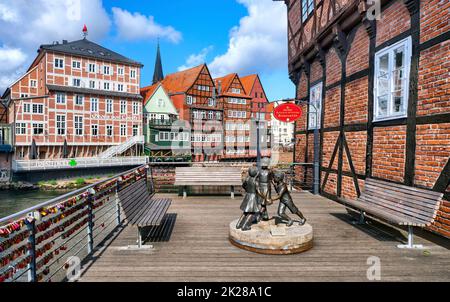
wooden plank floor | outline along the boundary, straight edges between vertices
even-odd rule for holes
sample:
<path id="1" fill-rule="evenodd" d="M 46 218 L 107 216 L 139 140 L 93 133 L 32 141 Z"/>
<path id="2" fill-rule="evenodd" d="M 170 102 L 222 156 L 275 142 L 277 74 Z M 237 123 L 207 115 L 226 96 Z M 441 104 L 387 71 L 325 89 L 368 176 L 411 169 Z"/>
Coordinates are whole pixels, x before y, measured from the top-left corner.
<path id="1" fill-rule="evenodd" d="M 295 202 L 301 209 L 314 229 L 314 248 L 304 253 L 295 255 L 260 255 L 236 248 L 228 242 L 228 223 L 240 215 L 240 196 L 233 200 L 226 196 L 215 197 L 207 196 L 192 196 L 184 200 L 175 195 L 159 195 L 155 197 L 169 197 L 174 200 L 168 212 L 176 214 L 176 222 L 170 240 L 166 242 L 154 242 L 154 250 L 124 250 L 120 247 L 135 244 L 136 239 L 136 228 L 126 227 L 103 249 L 97 252 L 96 256 L 86 264 L 80 281 L 367 281 L 368 257 L 373 256 L 379 257 L 381 264 L 381 281 L 450 281 L 450 250 L 443 246 L 415 236 L 416 242 L 424 244 L 425 250 L 403 250 L 395 247 L 404 234 L 393 228 L 381 226 L 374 221 L 371 226 L 355 226 L 350 223 L 351 217 L 342 205 L 319 196 L 314 196 L 306 192 L 294 193 Z M 273 205 L 270 210 L 273 215 L 276 209 Z"/>

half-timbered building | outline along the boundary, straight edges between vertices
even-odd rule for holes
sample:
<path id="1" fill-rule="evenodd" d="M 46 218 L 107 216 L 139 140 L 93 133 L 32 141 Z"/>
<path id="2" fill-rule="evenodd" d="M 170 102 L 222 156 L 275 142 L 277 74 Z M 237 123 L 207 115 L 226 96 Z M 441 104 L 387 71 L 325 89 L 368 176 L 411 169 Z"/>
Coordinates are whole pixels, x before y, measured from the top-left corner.
<path id="1" fill-rule="evenodd" d="M 401 0 L 379 1 L 349 0 L 286 0 L 288 22 L 288 50 L 290 78 L 297 87 L 296 97 L 306 113 L 296 124 L 295 162 L 311 162 L 313 158 L 313 130 L 320 127 L 320 172 L 321 194 L 333 199 L 340 197 L 354 199 L 359 196 L 364 186 L 365 179 L 369 177 L 445 193 L 446 202 L 442 203 L 436 221 L 429 229 L 450 238 L 450 205 L 449 201 L 450 154 L 450 2 L 435 0 Z M 312 169 L 298 167 L 296 171 L 297 180 L 304 181 L 312 177 Z"/>

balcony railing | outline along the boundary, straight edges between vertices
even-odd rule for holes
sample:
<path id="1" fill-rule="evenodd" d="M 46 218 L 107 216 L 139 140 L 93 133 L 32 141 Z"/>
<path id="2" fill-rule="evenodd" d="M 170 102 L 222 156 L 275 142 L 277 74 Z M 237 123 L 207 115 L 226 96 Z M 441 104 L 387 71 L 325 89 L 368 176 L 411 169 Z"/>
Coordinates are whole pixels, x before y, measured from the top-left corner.
<path id="1" fill-rule="evenodd" d="M 101 158 L 97 157 L 87 158 L 61 159 L 51 160 L 14 160 L 12 164 L 12 170 L 16 172 L 31 171 L 57 170 L 64 169 L 73 169 L 88 168 L 107 167 L 128 166 L 141 165 L 147 163 L 147 156 L 141 156 L 139 157 L 123 157 Z"/>
<path id="2" fill-rule="evenodd" d="M 149 120 L 148 123 L 151 126 L 171 126 L 175 120 Z"/>

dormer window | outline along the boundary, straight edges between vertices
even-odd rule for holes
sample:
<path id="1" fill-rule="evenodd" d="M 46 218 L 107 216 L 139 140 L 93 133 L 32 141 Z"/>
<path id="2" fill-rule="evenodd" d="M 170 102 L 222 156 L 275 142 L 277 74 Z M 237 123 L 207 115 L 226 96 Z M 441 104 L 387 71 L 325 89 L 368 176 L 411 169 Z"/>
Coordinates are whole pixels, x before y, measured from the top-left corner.
<path id="1" fill-rule="evenodd" d="M 302 22 L 305 22 L 312 13 L 313 13 L 314 9 L 314 0 L 302 0 L 302 8 L 301 6 L 302 12 Z"/>

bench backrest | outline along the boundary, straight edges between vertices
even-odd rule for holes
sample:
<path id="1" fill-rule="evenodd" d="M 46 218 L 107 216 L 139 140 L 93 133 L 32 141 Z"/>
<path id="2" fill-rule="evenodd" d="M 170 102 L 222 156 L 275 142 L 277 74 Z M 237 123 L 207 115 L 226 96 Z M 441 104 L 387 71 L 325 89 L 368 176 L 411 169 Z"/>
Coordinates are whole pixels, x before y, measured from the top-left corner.
<path id="1" fill-rule="evenodd" d="M 427 190 L 388 182 L 367 178 L 364 185 L 364 190 L 359 199 L 363 202 L 374 204 L 376 206 L 384 208 L 389 212 L 401 214 L 401 215 L 414 218 L 416 220 L 426 223 L 433 222 L 436 217 L 443 195 L 442 193 Z"/>
<path id="2" fill-rule="evenodd" d="M 240 167 L 176 167 L 175 186 L 200 185 L 213 185 L 222 186 L 226 185 L 235 186 L 242 185 L 242 172 Z"/>

